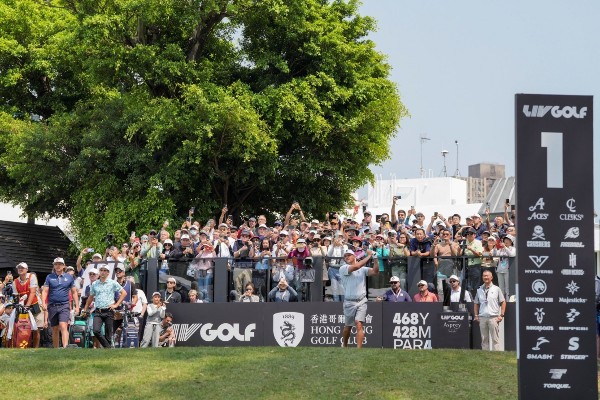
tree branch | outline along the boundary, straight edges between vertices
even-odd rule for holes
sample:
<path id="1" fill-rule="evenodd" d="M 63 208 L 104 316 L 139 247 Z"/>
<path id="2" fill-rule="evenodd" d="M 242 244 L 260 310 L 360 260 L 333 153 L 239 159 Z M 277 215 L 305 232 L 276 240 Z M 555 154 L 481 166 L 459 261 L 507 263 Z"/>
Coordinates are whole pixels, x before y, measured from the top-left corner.
<path id="1" fill-rule="evenodd" d="M 224 1 L 221 5 L 220 9 L 209 12 L 205 18 L 201 18 L 194 30 L 193 34 L 189 41 L 190 48 L 187 55 L 187 62 L 195 61 L 198 55 L 205 47 L 209 35 L 218 23 L 222 21 L 227 15 L 227 1 Z"/>

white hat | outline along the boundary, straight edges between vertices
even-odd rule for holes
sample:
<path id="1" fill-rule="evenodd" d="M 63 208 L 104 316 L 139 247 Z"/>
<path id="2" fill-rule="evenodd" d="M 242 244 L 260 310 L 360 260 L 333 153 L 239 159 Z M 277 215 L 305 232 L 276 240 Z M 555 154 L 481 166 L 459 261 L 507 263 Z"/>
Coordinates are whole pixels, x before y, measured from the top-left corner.
<path id="1" fill-rule="evenodd" d="M 58 257 L 54 259 L 53 264 L 58 264 L 56 263 L 65 264 L 65 262 L 63 258 L 59 257 Z"/>
<path id="2" fill-rule="evenodd" d="M 473 214 L 471 217 L 474 218 L 481 218 L 480 214 L 478 213 Z"/>
<path id="3" fill-rule="evenodd" d="M 509 234 L 507 234 L 504 238 L 504 239 L 508 239 L 512 241 L 511 242 L 513 243 L 514 246 L 515 238 L 513 235 Z"/>
<path id="4" fill-rule="evenodd" d="M 180 239 L 182 240 L 185 239 L 190 239 L 189 235 L 185 234 L 181 235 Z"/>
<path id="5" fill-rule="evenodd" d="M 280 235 L 283 235 L 288 236 L 289 234 L 290 233 L 286 230 L 282 230 L 280 233 Z"/>
<path id="6" fill-rule="evenodd" d="M 426 281 L 424 280 L 420 280 L 417 285 L 418 286 L 422 285 L 422 284 L 426 286 L 428 285 Z"/>
<path id="7" fill-rule="evenodd" d="M 318 224 L 319 222 L 319 220 L 315 219 L 314 218 L 311 222 L 311 223 Z"/>
<path id="8" fill-rule="evenodd" d="M 306 243 L 306 240 L 302 238 L 298 239 L 296 243 L 298 244 L 299 243 Z"/>
<path id="9" fill-rule="evenodd" d="M 74 267 L 70 266 L 67 266 L 66 269 L 66 271 L 73 270 L 74 271 L 75 270 Z"/>
<path id="10" fill-rule="evenodd" d="M 166 239 L 163 244 L 165 245 L 168 244 L 173 245 L 173 243 L 171 239 Z"/>
<path id="11" fill-rule="evenodd" d="M 95 268 L 91 268 L 88 270 L 88 274 L 92 274 L 92 273 L 96 275 L 99 275 L 99 270 Z"/>
<path id="12" fill-rule="evenodd" d="M 344 252 L 344 256 L 349 254 L 354 256 L 355 255 L 354 251 L 353 251 L 349 249 Z"/>
<path id="13" fill-rule="evenodd" d="M 152 297 L 157 296 L 161 296 L 160 292 L 156 291 L 154 293 L 153 291 Z"/>
<path id="14" fill-rule="evenodd" d="M 447 279 L 451 280 L 455 280 L 460 282 L 460 280 L 456 275 L 452 275 Z"/>
<path id="15" fill-rule="evenodd" d="M 258 228 L 263 228 L 268 229 L 267 225 L 264 224 L 260 224 Z"/>
<path id="16" fill-rule="evenodd" d="M 16 267 L 18 269 L 20 267 L 24 267 L 22 268 L 28 269 L 28 265 L 24 262 L 20 262 Z"/>
<path id="17" fill-rule="evenodd" d="M 389 281 L 390 283 L 393 282 L 400 282 L 400 279 L 396 276 L 392 276 Z"/>
<path id="18" fill-rule="evenodd" d="M 98 266 L 98 270 L 103 270 L 101 269 L 110 270 L 108 266 L 105 264 L 99 264 Z"/>
<path id="19" fill-rule="evenodd" d="M 94 254 L 93 254 L 92 258 L 98 258 L 102 259 L 102 255 L 100 253 L 96 253 Z"/>

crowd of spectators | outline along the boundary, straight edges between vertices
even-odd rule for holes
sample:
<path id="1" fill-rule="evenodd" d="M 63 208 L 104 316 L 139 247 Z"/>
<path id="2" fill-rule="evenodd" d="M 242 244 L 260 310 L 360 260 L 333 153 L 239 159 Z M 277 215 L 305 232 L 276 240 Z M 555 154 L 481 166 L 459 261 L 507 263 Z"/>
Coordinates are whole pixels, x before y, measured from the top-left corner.
<path id="1" fill-rule="evenodd" d="M 428 217 L 414 208 L 396 210 L 396 198 L 393 198 L 390 212 L 374 217 L 368 209 L 362 209 L 362 218 L 357 218 L 359 209 L 355 208 L 353 215 L 344 218 L 337 212 L 327 213 L 325 220 L 307 220 L 299 203 L 293 202 L 284 218 L 268 224 L 266 215 L 251 217 L 237 225 L 225 206 L 218 220 L 211 219 L 205 224 L 193 220 L 193 208 L 181 226 L 171 230 L 167 220 L 159 230 L 152 230 L 139 236 L 132 232 L 130 238 L 119 246 L 112 244 L 101 253 L 91 248 L 83 248 L 74 267 L 67 267 L 66 272 L 72 275 L 82 300 L 79 306 L 84 307 L 91 285 L 84 285 L 84 276 L 92 282 L 98 278 L 98 264 L 113 263 L 119 284 L 126 289 L 128 295 L 123 307 L 136 308 L 136 314 L 150 319 L 150 324 L 160 326 L 165 318 L 164 306 L 170 302 L 206 303 L 213 299 L 214 258 L 227 258 L 231 286 L 230 300 L 242 302 L 275 301 L 306 301 L 306 282 L 317 279 L 322 280 L 327 288 L 326 300 L 344 301 L 344 289 L 339 272 L 346 250 L 352 250 L 359 261 L 367 250 L 373 250 L 378 258 L 382 281 L 389 277 L 390 290 L 377 298 L 382 301 L 443 301 L 457 296 L 464 301 L 471 299 L 482 282 L 482 271 L 490 270 L 505 296 L 511 296 L 508 280 L 510 258 L 515 256 L 515 213 L 506 203 L 504 215 L 491 218 L 489 212 L 482 216 L 478 214 L 463 217 L 457 214 L 447 217 L 437 212 Z M 157 259 L 167 288 L 153 294 L 148 302 L 140 285 L 148 259 Z M 421 258 L 421 280 L 418 285 L 419 292 L 412 297 L 407 294 L 407 257 Z M 158 345 L 162 330 L 155 326 L 148 326 L 141 345 Z M 15 289 L 12 275 L 8 275 L 0 282 L 1 300 L 9 298 Z M 321 263 L 322 276 L 315 276 L 315 261 Z M 112 235 L 108 235 L 107 240 L 114 242 Z M 115 331 L 121 326 L 115 321 Z M 186 289 L 185 280 L 191 284 Z M 186 265 L 183 269 L 173 266 Z"/>

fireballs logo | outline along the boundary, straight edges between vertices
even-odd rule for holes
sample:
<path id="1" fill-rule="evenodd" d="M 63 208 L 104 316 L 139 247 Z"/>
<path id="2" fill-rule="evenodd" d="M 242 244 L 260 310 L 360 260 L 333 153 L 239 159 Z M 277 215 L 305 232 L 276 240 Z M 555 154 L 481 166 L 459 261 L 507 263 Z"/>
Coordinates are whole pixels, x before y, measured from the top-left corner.
<path id="1" fill-rule="evenodd" d="M 273 334 L 278 344 L 282 347 L 296 347 L 300 342 L 304 333 L 304 314 L 296 312 L 280 312 L 273 315 Z"/>

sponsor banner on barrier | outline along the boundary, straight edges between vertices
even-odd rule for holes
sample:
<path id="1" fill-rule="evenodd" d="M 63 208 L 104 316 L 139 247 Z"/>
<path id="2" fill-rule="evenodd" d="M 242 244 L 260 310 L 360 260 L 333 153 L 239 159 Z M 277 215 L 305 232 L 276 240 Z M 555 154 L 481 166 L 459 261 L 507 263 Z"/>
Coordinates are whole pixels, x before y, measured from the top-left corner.
<path id="1" fill-rule="evenodd" d="M 345 319 L 341 302 L 332 302 L 318 303 L 267 303 L 263 305 L 264 329 L 264 344 L 285 347 L 308 346 L 341 347 Z M 382 316 L 381 303 L 369 302 L 367 306 L 367 313 L 364 328 L 365 335 L 362 346 L 376 348 L 382 346 L 381 327 Z M 353 326 L 349 340 L 349 346 L 356 346 L 356 329 Z"/>
<path id="2" fill-rule="evenodd" d="M 517 94 L 515 107 L 516 125 L 516 202 L 519 212 L 517 220 L 517 254 L 519 326 L 519 399 L 537 398 L 552 399 L 564 398 L 598 399 L 596 358 L 588 355 L 596 354 L 594 291 L 593 170 L 593 100 L 591 96 L 536 95 Z"/>

